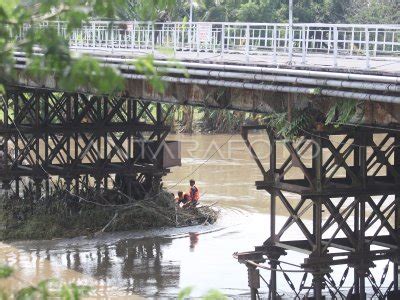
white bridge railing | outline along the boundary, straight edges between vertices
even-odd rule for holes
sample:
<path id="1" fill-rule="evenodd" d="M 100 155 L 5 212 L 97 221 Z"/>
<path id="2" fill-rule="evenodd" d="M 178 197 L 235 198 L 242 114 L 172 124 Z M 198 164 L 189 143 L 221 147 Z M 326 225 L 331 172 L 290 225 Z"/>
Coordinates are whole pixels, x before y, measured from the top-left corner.
<path id="1" fill-rule="evenodd" d="M 365 67 L 369 69 L 371 60 L 392 57 L 400 57 L 400 25 L 368 25 L 346 24 L 293 24 L 292 35 L 289 34 L 290 26 L 286 24 L 236 23 L 191 23 L 173 22 L 169 23 L 93 21 L 74 31 L 69 37 L 70 48 L 95 49 L 113 51 L 156 51 L 160 49 L 171 49 L 175 53 L 179 52 L 194 53 L 215 53 L 220 55 L 229 54 L 240 54 L 248 58 L 254 55 L 271 55 L 276 63 L 276 58 L 280 56 L 296 57 L 302 63 L 306 63 L 309 58 L 318 54 L 323 55 L 331 60 L 331 64 L 337 68 L 339 58 L 361 58 L 365 60 Z M 61 35 L 66 35 L 66 25 L 61 22 L 44 23 L 43 26 L 55 26 Z M 22 34 L 30 27 L 26 27 L 22 30 Z"/>

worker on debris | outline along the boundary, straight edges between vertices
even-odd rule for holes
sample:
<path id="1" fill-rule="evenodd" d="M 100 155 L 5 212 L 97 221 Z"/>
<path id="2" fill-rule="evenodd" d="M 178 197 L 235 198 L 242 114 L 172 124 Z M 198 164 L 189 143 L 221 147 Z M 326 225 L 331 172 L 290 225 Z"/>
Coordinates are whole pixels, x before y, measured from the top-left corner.
<path id="1" fill-rule="evenodd" d="M 190 182 L 190 189 L 189 193 L 190 199 L 190 204 L 195 207 L 198 203 L 200 199 L 200 194 L 199 190 L 196 186 L 195 184 L 195 180 L 193 179 L 191 179 Z"/>
<path id="2" fill-rule="evenodd" d="M 181 191 L 178 191 L 178 197 L 175 198 L 176 202 L 176 204 L 180 206 L 182 204 L 184 208 L 185 206 L 185 205 L 189 204 L 190 200 L 190 195 L 186 193 L 185 194 Z"/>
<path id="3" fill-rule="evenodd" d="M 178 191 L 178 192 L 177 196 L 178 195 L 175 199 L 177 205 L 178 203 L 178 205 L 184 201 L 184 196 L 182 191 Z"/>

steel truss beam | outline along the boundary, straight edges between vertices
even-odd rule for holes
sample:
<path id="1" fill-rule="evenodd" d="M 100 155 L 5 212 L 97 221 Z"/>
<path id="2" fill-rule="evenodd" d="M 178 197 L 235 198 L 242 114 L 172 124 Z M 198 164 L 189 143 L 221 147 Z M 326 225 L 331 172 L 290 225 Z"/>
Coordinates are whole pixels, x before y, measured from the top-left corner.
<path id="1" fill-rule="evenodd" d="M 264 176 L 264 180 L 256 182 L 257 188 L 268 192 L 271 196 L 271 234 L 262 247 L 256 247 L 256 253 L 270 260 L 271 269 L 271 281 L 268 285 L 271 299 L 279 297 L 276 288 L 276 274 L 281 267 L 278 258 L 284 254 L 284 250 L 292 250 L 304 253 L 307 257 L 301 267 L 305 272 L 313 275 L 312 285 L 306 288 L 304 277 L 299 290 L 295 289 L 287 273 L 284 277 L 298 298 L 302 291 L 308 295 L 312 289 L 314 299 L 322 299 L 324 294 L 343 299 L 350 296 L 360 299 L 365 299 L 369 284 L 372 288 L 374 295 L 379 298 L 398 297 L 398 260 L 400 256 L 399 217 L 400 171 L 400 141 L 398 132 L 384 129 L 374 130 L 368 129 L 344 127 L 340 129 L 326 129 L 305 134 L 295 143 L 276 135 L 272 129 L 265 126 L 248 126 L 243 128 L 242 135 L 259 168 Z M 266 130 L 270 143 L 269 170 L 265 167 L 266 163 L 261 160 L 252 146 L 249 134 L 251 130 Z M 354 283 L 346 296 L 342 290 L 344 279 L 336 284 L 330 274 L 333 267 L 338 265 L 347 265 L 346 279 L 350 269 L 353 269 Z M 389 261 L 380 281 L 376 281 L 370 269 L 380 260 Z M 284 207 L 290 216 L 278 232 L 276 228 L 277 205 Z M 303 237 L 296 240 L 285 238 L 296 223 L 298 231 Z M 394 270 L 393 280 L 383 289 L 389 268 Z M 300 198 L 297 202 L 288 200 L 286 192 L 297 194 Z M 286 153 L 277 147 L 282 147 L 286 150 L 287 156 L 277 158 L 277 154 Z M 306 220 L 311 217 L 312 222 Z"/>
<path id="2" fill-rule="evenodd" d="M 162 176 L 170 171 L 163 160 L 167 143 L 166 138 L 171 128 L 165 125 L 166 119 L 172 110 L 172 106 L 165 109 L 161 104 L 153 104 L 121 96 L 98 96 L 41 89 L 32 89 L 8 86 L 6 95 L 0 101 L 2 120 L 0 124 L 0 133 L 3 158 L 0 164 L 0 180 L 6 188 L 14 187 L 16 194 L 22 193 L 20 189 L 31 179 L 36 185 L 45 186 L 45 193 L 49 193 L 49 180 L 62 180 L 68 190 L 72 187 L 78 190 L 82 182 L 94 183 L 97 188 L 106 188 L 118 187 L 131 196 L 139 197 L 155 181 L 160 182 Z M 181 157 L 175 157 L 179 161 Z"/>

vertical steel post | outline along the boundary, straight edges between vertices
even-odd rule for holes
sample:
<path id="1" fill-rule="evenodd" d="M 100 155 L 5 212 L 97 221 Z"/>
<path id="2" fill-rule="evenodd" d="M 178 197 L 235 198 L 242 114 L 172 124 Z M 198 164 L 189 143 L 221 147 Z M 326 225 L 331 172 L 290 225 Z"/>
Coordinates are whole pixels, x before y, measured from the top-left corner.
<path id="1" fill-rule="evenodd" d="M 75 95 L 72 97 L 73 101 L 73 118 L 74 122 L 78 119 L 79 113 L 79 99 L 77 95 Z M 79 133 L 77 132 L 75 132 L 73 136 L 74 138 L 74 159 L 76 160 L 78 159 L 79 151 Z M 75 181 L 75 194 L 78 195 L 79 195 L 80 189 L 80 182 L 79 184 L 80 177 L 81 176 L 77 175 Z"/>
<path id="2" fill-rule="evenodd" d="M 152 29 L 152 54 L 154 54 L 155 50 L 155 35 L 156 37 L 155 32 L 156 28 L 155 23 L 152 23 L 151 27 Z"/>
<path id="3" fill-rule="evenodd" d="M 323 247 L 322 242 L 322 207 L 323 197 L 316 197 L 312 198 L 313 204 L 313 221 L 314 219 L 313 233 L 315 241 L 313 252 L 314 257 L 317 259 L 321 258 L 323 255 L 322 251 Z M 315 189 L 318 193 L 322 191 L 322 169 L 323 163 L 322 138 L 319 136 L 314 138 L 314 142 L 312 147 L 313 151 L 313 165 L 315 181 Z M 314 293 L 314 297 L 318 300 L 322 299 L 323 281 L 324 275 L 319 272 L 321 271 L 317 270 L 313 273 Z"/>
<path id="4" fill-rule="evenodd" d="M 307 45 L 306 42 L 306 28 L 303 24 L 302 29 L 302 64 L 305 64 L 306 62 Z"/>
<path id="5" fill-rule="evenodd" d="M 65 96 L 67 97 L 66 104 L 66 125 L 68 126 L 71 124 L 72 120 L 72 106 L 73 96 L 69 94 Z M 67 164 L 70 165 L 72 163 L 70 154 L 71 154 L 71 135 L 68 133 L 63 133 L 66 135 L 67 141 L 66 147 L 67 153 Z M 71 182 L 71 178 L 67 178 L 67 186 L 68 192 L 71 192 L 71 188 L 70 186 Z M 60 99 L 57 100 L 60 101 Z"/>
<path id="6" fill-rule="evenodd" d="M 156 114 L 157 126 L 162 126 L 163 120 L 162 108 L 162 104 L 161 103 L 157 103 L 156 106 Z M 157 135 L 157 139 L 159 142 L 161 138 L 161 134 L 160 131 L 158 131 Z"/>
<path id="7" fill-rule="evenodd" d="M 188 34 L 189 46 L 190 52 L 192 49 L 192 32 L 193 16 L 193 0 L 190 0 L 190 5 L 189 22 L 189 30 Z"/>
<path id="8" fill-rule="evenodd" d="M 366 213 L 365 196 L 358 197 L 359 207 L 359 221 L 358 248 L 357 253 L 360 259 L 361 266 L 355 266 L 358 268 L 359 286 L 359 295 L 361 300 L 365 300 L 366 296 L 365 277 L 366 277 L 365 268 L 366 263 L 365 258 L 366 255 L 365 250 L 366 242 L 365 244 L 366 223 L 365 225 L 366 217 Z M 361 141 L 362 141 L 359 153 L 360 176 L 363 188 L 366 188 L 367 182 L 367 138 L 366 134 L 370 133 L 362 133 Z"/>
<path id="9" fill-rule="evenodd" d="M 15 98 L 11 98 L 12 102 L 13 100 L 14 114 L 14 123 L 15 121 L 15 115 L 16 117 L 19 113 L 19 99 L 17 95 Z M 16 134 L 15 137 L 14 152 L 14 156 L 15 158 L 18 157 L 19 153 L 19 134 Z M 16 195 L 19 196 L 20 186 L 19 187 L 20 182 L 20 178 L 16 178 L 15 182 Z M 6 93 L 4 101 L 7 101 L 8 97 Z"/>
<path id="10" fill-rule="evenodd" d="M 249 56 L 250 40 L 250 27 L 248 23 L 246 26 L 246 31 L 245 35 L 246 34 L 245 38 L 246 40 L 245 49 L 246 61 L 249 62 Z"/>
<path id="11" fill-rule="evenodd" d="M 40 158 L 40 136 L 39 132 L 40 128 L 40 104 L 41 96 L 40 92 L 36 92 L 35 99 L 35 153 L 35 164 L 34 168 L 36 169 L 36 176 L 40 176 L 38 173 L 41 165 Z M 39 199 L 40 198 L 41 190 L 40 185 L 41 187 L 41 182 L 40 178 L 36 177 L 35 179 L 34 177 L 35 191 L 35 199 Z"/>
<path id="12" fill-rule="evenodd" d="M 350 53 L 351 57 L 353 55 L 354 47 L 355 30 L 355 29 L 356 28 L 352 27 L 351 42 L 351 46 Z"/>
<path id="13" fill-rule="evenodd" d="M 92 25 L 92 39 L 93 47 L 96 47 L 96 29 L 95 22 L 93 22 Z"/>
<path id="14" fill-rule="evenodd" d="M 105 130 L 103 136 L 103 157 L 105 164 L 108 164 L 107 156 L 108 148 L 108 137 L 107 130 Z M 102 120 L 105 120 L 108 115 L 108 106 L 110 99 L 109 97 L 104 97 L 104 102 L 103 109 L 102 118 L 101 122 L 105 122 Z M 108 175 L 106 175 L 104 179 L 104 187 L 107 191 L 108 187 Z M 107 126 L 107 122 L 103 125 Z M 115 148 L 118 145 L 114 145 Z"/>
<path id="15" fill-rule="evenodd" d="M 293 21 L 293 0 L 289 0 L 289 31 L 288 35 L 289 39 L 289 63 L 292 64 L 293 60 Z"/>
<path id="16" fill-rule="evenodd" d="M 195 33 L 196 31 L 196 41 L 197 53 L 197 57 L 199 57 L 200 53 L 200 41 L 199 26 L 197 25 L 194 27 L 196 28 Z"/>
<path id="17" fill-rule="evenodd" d="M 400 194 L 396 194 L 395 197 L 395 206 L 396 208 L 395 213 L 394 228 L 398 235 L 399 233 L 400 235 Z M 399 269 L 399 265 L 396 261 L 396 263 L 394 263 L 394 291 L 399 291 L 399 283 L 400 277 Z M 399 173 L 400 171 L 400 148 L 396 147 L 394 151 L 394 167 Z M 394 141 L 394 145 L 399 145 L 400 143 L 400 135 L 396 133 Z M 400 178 L 396 177 L 398 178 L 395 178 L 396 184 L 400 184 Z"/>
<path id="18" fill-rule="evenodd" d="M 111 32 L 111 44 L 112 54 L 114 51 L 114 31 L 112 27 L 110 28 Z"/>
<path id="19" fill-rule="evenodd" d="M 273 40 L 272 38 L 273 46 L 273 62 L 276 63 L 277 63 L 277 26 L 275 25 L 273 25 Z"/>
<path id="20" fill-rule="evenodd" d="M 222 60 L 224 55 L 225 49 L 225 24 L 222 24 L 221 33 L 221 58 Z"/>
<path id="21" fill-rule="evenodd" d="M 3 118 L 4 118 L 3 122 L 3 126 L 6 130 L 10 127 L 9 120 L 9 116 L 8 99 L 13 97 L 13 96 L 17 99 L 18 99 L 18 95 L 10 95 L 7 91 L 3 98 Z M 6 133 L 4 135 L 3 144 L 4 142 L 3 151 L 5 166 L 5 174 L 9 173 L 9 168 L 8 164 L 9 158 L 9 151 L 8 147 L 9 135 L 10 134 Z M 4 184 L 4 183 L 5 182 L 1 183 Z"/>
<path id="22" fill-rule="evenodd" d="M 334 34 L 334 58 L 333 56 L 334 62 L 334 66 L 335 68 L 338 67 L 338 29 L 335 25 L 333 28 Z"/>
<path id="23" fill-rule="evenodd" d="M 366 61 L 366 69 L 370 69 L 370 44 L 369 29 L 367 26 L 365 29 L 365 43 Z"/>
<path id="24" fill-rule="evenodd" d="M 174 24 L 173 37 L 174 56 L 176 56 L 177 48 L 177 24 Z"/>
<path id="25" fill-rule="evenodd" d="M 44 135 L 44 146 L 45 148 L 43 168 L 47 169 L 49 164 L 50 164 L 48 160 L 49 154 L 49 147 L 50 149 L 49 142 L 49 134 L 46 132 Z M 49 117 L 49 98 L 48 93 L 45 93 L 44 97 L 44 124 L 47 128 L 50 124 Z M 46 178 L 45 183 L 45 194 L 46 198 L 49 197 L 49 179 L 51 178 Z"/>
<path id="26" fill-rule="evenodd" d="M 375 35 L 374 50 L 374 54 L 375 58 L 377 56 L 378 40 L 379 32 L 377 27 L 375 31 Z"/>
<path id="27" fill-rule="evenodd" d="M 276 191 L 273 187 L 270 192 L 270 239 L 272 247 L 274 247 L 277 241 L 276 230 Z M 270 165 L 269 176 L 270 176 L 269 180 L 275 182 L 276 175 L 277 157 L 276 141 L 274 132 L 269 132 L 270 150 Z M 270 260 L 271 269 L 270 287 L 271 299 L 273 300 L 277 299 L 277 273 L 275 270 L 277 266 L 276 262 Z"/>
<path id="28" fill-rule="evenodd" d="M 354 207 L 354 235 L 358 238 L 360 234 L 360 212 L 359 197 L 355 197 L 354 199 L 357 203 Z M 356 147 L 354 150 L 353 161 L 354 159 L 354 166 L 357 170 L 357 174 L 361 174 L 360 165 L 361 162 L 360 157 L 360 147 Z M 360 290 L 360 284 L 359 286 L 360 281 L 358 272 L 356 268 L 354 268 L 354 290 L 356 294 L 358 294 Z M 363 141 L 361 138 L 361 134 L 359 133 L 355 136 L 354 140 L 354 144 L 361 145 Z"/>

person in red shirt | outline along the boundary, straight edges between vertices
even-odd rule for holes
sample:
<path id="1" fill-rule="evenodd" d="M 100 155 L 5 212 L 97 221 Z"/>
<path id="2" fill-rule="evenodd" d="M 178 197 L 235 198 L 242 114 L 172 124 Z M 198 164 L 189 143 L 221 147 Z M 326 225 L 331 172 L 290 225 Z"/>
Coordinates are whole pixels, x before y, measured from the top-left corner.
<path id="1" fill-rule="evenodd" d="M 181 204 L 181 202 L 183 206 L 188 205 L 190 202 L 190 198 L 189 194 L 185 193 L 184 195 L 182 191 L 180 191 L 178 192 L 178 196 L 176 199 L 175 197 L 176 203 L 179 207 Z"/>
<path id="2" fill-rule="evenodd" d="M 192 179 L 190 181 L 190 189 L 189 193 L 190 197 L 191 205 L 195 207 L 198 203 L 200 199 L 200 194 L 199 190 L 196 186 L 195 181 L 196 180 Z"/>

